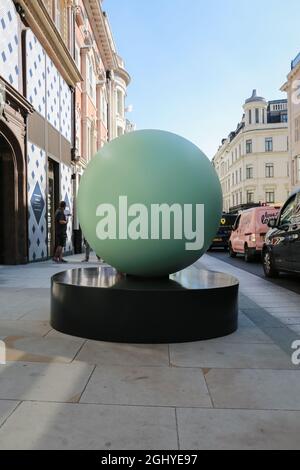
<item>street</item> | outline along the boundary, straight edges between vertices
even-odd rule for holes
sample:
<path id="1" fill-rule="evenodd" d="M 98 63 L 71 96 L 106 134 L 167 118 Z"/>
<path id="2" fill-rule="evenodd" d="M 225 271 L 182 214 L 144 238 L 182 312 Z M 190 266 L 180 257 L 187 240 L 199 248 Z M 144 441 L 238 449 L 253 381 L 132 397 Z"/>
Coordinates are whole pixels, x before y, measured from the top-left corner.
<path id="1" fill-rule="evenodd" d="M 274 284 L 296 293 L 300 295 L 300 277 L 298 276 L 287 274 L 282 273 L 278 279 L 268 279 L 265 277 L 262 264 L 259 259 L 256 261 L 249 263 L 245 263 L 243 256 L 238 256 L 232 259 L 227 251 L 226 253 L 222 250 L 209 251 L 209 255 L 213 257 L 229 264 L 235 267 L 260 277 Z"/>

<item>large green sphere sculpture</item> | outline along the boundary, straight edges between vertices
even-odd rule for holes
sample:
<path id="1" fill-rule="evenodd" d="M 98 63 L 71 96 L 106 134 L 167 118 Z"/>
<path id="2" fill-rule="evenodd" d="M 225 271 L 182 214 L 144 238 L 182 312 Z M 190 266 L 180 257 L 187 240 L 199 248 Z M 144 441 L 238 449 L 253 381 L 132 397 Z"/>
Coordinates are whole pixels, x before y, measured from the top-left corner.
<path id="1" fill-rule="evenodd" d="M 194 263 L 207 251 L 217 231 L 222 211 L 222 191 L 217 175 L 210 161 L 197 147 L 185 139 L 174 134 L 155 130 L 144 130 L 125 135 L 104 146 L 90 162 L 81 180 L 77 202 L 79 219 L 83 234 L 95 252 L 107 262 L 121 272 L 133 275 L 145 277 L 165 276 L 183 269 Z"/>

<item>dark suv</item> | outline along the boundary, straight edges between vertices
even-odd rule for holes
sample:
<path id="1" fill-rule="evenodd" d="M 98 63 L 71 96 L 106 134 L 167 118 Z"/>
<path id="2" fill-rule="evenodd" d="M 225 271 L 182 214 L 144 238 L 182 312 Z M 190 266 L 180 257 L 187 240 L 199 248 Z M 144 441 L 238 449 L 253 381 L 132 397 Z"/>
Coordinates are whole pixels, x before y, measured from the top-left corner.
<path id="1" fill-rule="evenodd" d="M 271 230 L 267 233 L 263 250 L 263 265 L 266 277 L 277 277 L 281 271 L 300 274 L 300 188 L 288 200 L 283 207 L 279 215 L 277 220 L 273 219 L 269 221 L 269 226 Z"/>
<path id="2" fill-rule="evenodd" d="M 212 246 L 211 244 L 210 250 L 216 248 L 223 248 L 226 252 L 228 249 L 229 245 L 229 241 L 232 231 L 232 230 L 237 218 L 237 215 L 223 213 L 223 215 L 220 221 L 220 225 L 216 236 L 213 241 Z"/>

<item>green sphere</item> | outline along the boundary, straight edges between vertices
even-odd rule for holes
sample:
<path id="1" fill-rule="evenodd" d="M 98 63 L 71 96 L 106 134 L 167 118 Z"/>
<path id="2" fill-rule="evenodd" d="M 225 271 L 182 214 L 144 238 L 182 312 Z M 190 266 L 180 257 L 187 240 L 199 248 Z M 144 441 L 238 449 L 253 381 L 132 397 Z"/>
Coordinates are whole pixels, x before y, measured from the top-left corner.
<path id="1" fill-rule="evenodd" d="M 84 236 L 97 255 L 121 272 L 142 277 L 154 277 L 165 276 L 183 269 L 194 263 L 207 251 L 217 231 L 222 211 L 222 192 L 219 180 L 211 162 L 196 146 L 184 138 L 168 132 L 153 130 L 142 130 L 125 135 L 105 145 L 90 162 L 81 179 L 77 201 L 79 220 Z"/>

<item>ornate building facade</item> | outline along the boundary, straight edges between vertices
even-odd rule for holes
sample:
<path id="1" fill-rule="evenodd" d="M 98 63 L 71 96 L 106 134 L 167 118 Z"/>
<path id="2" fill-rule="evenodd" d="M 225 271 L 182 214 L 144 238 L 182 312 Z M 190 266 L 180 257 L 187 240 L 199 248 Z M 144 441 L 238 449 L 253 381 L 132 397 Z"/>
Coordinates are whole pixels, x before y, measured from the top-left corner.
<path id="1" fill-rule="evenodd" d="M 78 0 L 74 6 L 75 18 L 75 33 L 74 56 L 77 67 L 81 74 L 83 80 L 77 84 L 76 89 L 75 118 L 76 138 L 74 153 L 75 172 L 73 193 L 76 193 L 82 175 L 86 166 L 97 150 L 109 141 L 125 132 L 125 102 L 127 86 L 130 82 L 130 78 L 124 67 L 124 63 L 117 53 L 107 15 L 102 11 L 100 2 L 96 0 Z M 74 224 L 75 234 L 79 229 L 79 223 L 77 219 L 75 207 L 74 216 Z"/>
<path id="2" fill-rule="evenodd" d="M 223 139 L 222 143 L 213 159 L 213 163 L 219 176 L 223 192 L 223 207 L 226 212 L 237 207 L 249 204 L 265 203 L 271 205 L 279 205 L 284 203 L 290 193 L 291 188 L 290 179 L 290 172 L 287 105 L 287 100 L 266 101 L 263 97 L 258 97 L 254 89 L 252 96 L 246 100 L 243 107 L 244 111 L 242 121 L 238 124 L 237 129 L 229 134 L 228 138 Z"/>
<path id="3" fill-rule="evenodd" d="M 2 0 L 0 8 L 0 28 L 1 32 L 0 49 L 0 180 L 0 263 L 11 264 L 48 259 L 52 256 L 54 245 L 54 215 L 60 200 L 64 200 L 73 219 L 68 228 L 67 252 L 72 253 L 74 236 L 79 230 L 76 214 L 75 199 L 80 177 L 86 165 L 97 149 L 109 139 L 116 136 L 118 114 L 115 102 L 116 86 L 115 76 L 124 74 L 126 78 L 123 93 L 124 101 L 129 78 L 127 72 L 120 67 L 106 16 L 98 0 Z"/>
<path id="4" fill-rule="evenodd" d="M 291 64 L 291 69 L 287 77 L 287 82 L 283 85 L 282 90 L 286 92 L 288 97 L 289 125 L 290 152 L 292 188 L 296 189 L 300 188 L 300 52 Z"/>

